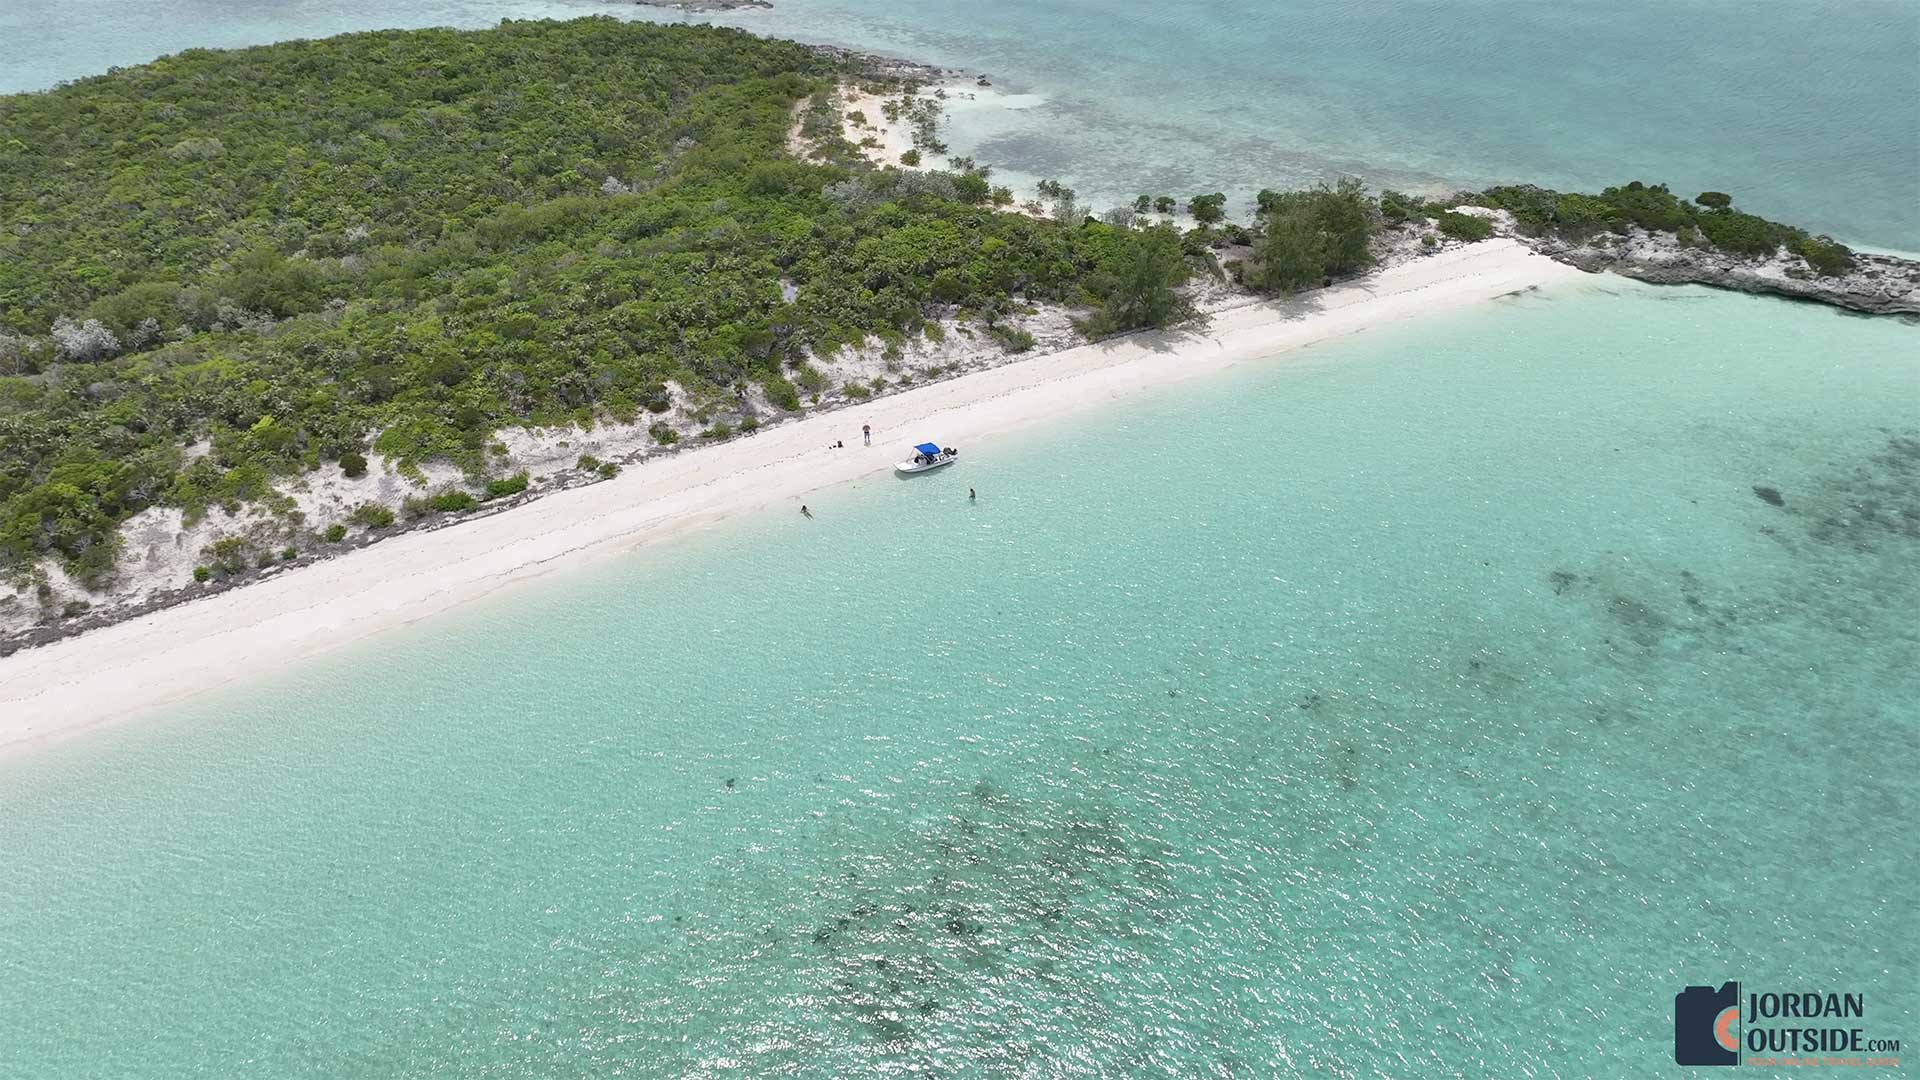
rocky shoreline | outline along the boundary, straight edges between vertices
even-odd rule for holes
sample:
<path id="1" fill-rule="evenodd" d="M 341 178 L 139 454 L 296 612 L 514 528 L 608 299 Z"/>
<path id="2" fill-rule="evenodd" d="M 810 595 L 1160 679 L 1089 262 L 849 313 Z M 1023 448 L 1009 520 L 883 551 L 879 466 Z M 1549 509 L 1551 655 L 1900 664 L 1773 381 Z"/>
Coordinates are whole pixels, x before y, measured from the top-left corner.
<path id="1" fill-rule="evenodd" d="M 623 0 L 635 5 L 694 13 L 728 12 L 738 10 L 767 10 L 775 6 L 768 0 Z"/>
<path id="2" fill-rule="evenodd" d="M 1650 233 L 1636 228 L 1623 238 L 1607 235 L 1576 243 L 1559 237 L 1512 235 L 1549 258 L 1589 272 L 1610 272 L 1654 284 L 1695 284 L 1819 303 L 1865 314 L 1920 316 L 1920 262 L 1886 255 L 1854 253 L 1855 267 L 1846 274 L 1823 276 L 1812 273 L 1801 259 L 1783 251 L 1768 259 L 1756 260 L 1681 242 L 1674 234 Z"/>
<path id="3" fill-rule="evenodd" d="M 986 79 L 983 75 L 909 59 L 866 52 L 833 45 L 816 44 L 807 46 L 814 53 L 828 59 L 845 70 L 866 77 L 892 81 L 945 82 L 959 79 Z"/>

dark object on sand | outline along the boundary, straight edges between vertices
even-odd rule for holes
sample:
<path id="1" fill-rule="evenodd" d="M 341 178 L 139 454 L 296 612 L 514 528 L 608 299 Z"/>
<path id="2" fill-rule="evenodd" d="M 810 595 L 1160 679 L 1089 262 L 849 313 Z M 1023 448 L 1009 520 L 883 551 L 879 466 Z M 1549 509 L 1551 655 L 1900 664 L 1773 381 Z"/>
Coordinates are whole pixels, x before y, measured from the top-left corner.
<path id="1" fill-rule="evenodd" d="M 1772 487 L 1764 486 L 1755 486 L 1751 489 L 1762 501 L 1777 507 L 1784 506 L 1784 498 L 1778 490 Z"/>

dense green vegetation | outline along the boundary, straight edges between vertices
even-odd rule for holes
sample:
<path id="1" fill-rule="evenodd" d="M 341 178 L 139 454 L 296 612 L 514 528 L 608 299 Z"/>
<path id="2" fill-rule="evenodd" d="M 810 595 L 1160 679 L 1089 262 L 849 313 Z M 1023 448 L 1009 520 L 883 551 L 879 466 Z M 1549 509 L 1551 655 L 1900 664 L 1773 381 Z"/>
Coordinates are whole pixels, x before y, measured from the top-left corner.
<path id="1" fill-rule="evenodd" d="M 968 158 L 931 173 L 871 167 L 843 140 L 828 90 L 844 72 L 812 49 L 724 29 L 589 20 L 505 23 L 493 30 L 384 32 L 226 52 L 195 51 L 0 104 L 0 573 L 21 572 L 49 555 L 91 586 L 112 578 L 119 522 L 150 505 L 176 505 L 190 517 L 253 503 L 279 515 L 290 541 L 302 525 L 275 483 L 313 469 L 364 477 L 376 452 L 411 472 L 428 459 L 449 459 L 468 474 L 464 488 L 422 489 L 397 509 L 405 518 L 462 511 L 527 490 L 526 474 L 504 475 L 499 428 L 642 421 L 663 446 L 681 434 L 656 416 L 682 406 L 714 441 L 759 425 L 738 407 L 752 385 L 784 411 L 834 389 L 856 399 L 910 379 L 835 387 L 810 360 L 874 337 L 896 345 L 956 314 L 1011 353 L 1034 347 L 1016 315 L 1031 300 L 1079 305 L 1090 335 L 1169 325 L 1192 314 L 1176 288 L 1228 247 L 1244 255 L 1228 265 L 1249 287 L 1284 293 L 1366 270 L 1379 227 L 1435 219 L 1442 234 L 1467 241 L 1488 235 L 1487 222 L 1390 191 L 1372 199 L 1356 181 L 1260 195 L 1251 226 L 1227 223 L 1224 193 L 1191 196 L 1192 230 L 1172 227 L 1176 198 L 1145 195 L 1095 221 L 1070 188 L 1048 180 L 1027 214 L 998 211 L 1014 197 Z M 1845 247 L 1738 211 L 1718 192 L 1688 202 L 1638 182 L 1591 196 L 1520 187 L 1493 188 L 1476 199 L 1513 212 L 1523 229 L 1583 238 L 1636 224 L 1746 255 L 1790 248 L 1826 274 L 1852 264 Z M 208 545 L 203 581 L 240 574 L 276 553 L 260 538 Z M 905 92 L 890 112 L 913 121 L 917 155 L 939 161 L 938 100 Z M 367 504 L 309 541 L 392 527 L 396 509 Z M 794 123 L 813 148 L 804 161 L 786 155 Z M 619 465 L 582 456 L 578 466 L 611 477 Z"/>
<path id="2" fill-rule="evenodd" d="M 372 451 L 405 463 L 451 458 L 481 485 L 497 470 L 491 434 L 505 424 L 578 424 L 732 401 L 756 383 L 781 407 L 797 407 L 807 358 L 877 335 L 899 341 L 939 311 L 974 312 L 1009 349 L 1031 347 L 1032 337 L 1000 317 L 1021 298 L 1111 305 L 1110 328 L 1150 325 L 1179 314 L 1154 288 L 1185 276 L 1160 239 L 1102 225 L 1060 224 L 992 210 L 984 170 L 919 174 L 854 166 L 851 152 L 802 163 L 782 156 L 796 106 L 810 123 L 835 69 L 814 51 L 729 30 L 590 21 L 506 24 L 486 32 L 384 32 L 226 52 L 194 51 L 39 94 L 0 98 L 0 360 L 0 567 L 22 568 L 49 554 L 89 584 L 112 576 L 117 522 L 150 505 L 292 508 L 272 494 L 274 479 L 325 467 L 363 475 Z M 445 492 L 424 496 L 408 511 L 460 510 Z"/>
<path id="3" fill-rule="evenodd" d="M 1359 180 L 1347 178 L 1334 185 L 1321 184 L 1309 189 L 1286 192 L 1263 190 L 1257 196 L 1259 235 L 1252 262 L 1242 269 L 1242 278 L 1251 286 L 1273 292 L 1288 292 L 1321 284 L 1325 280 L 1359 272 L 1371 264 L 1370 243 L 1384 215 L 1379 204 L 1367 195 Z"/>
<path id="4" fill-rule="evenodd" d="M 1675 234 L 1683 241 L 1707 245 L 1743 257 L 1767 257 L 1783 248 L 1803 258 L 1817 274 L 1843 274 L 1855 265 L 1851 250 L 1834 240 L 1739 211 L 1725 192 L 1703 192 L 1691 201 L 1676 197 L 1665 184 L 1648 185 L 1635 181 L 1623 186 L 1607 188 L 1598 195 L 1563 193 L 1528 185 L 1494 187 L 1480 194 L 1481 205 L 1512 211 L 1520 228 L 1535 233 L 1549 232 L 1574 240 L 1584 240 L 1602 232 L 1625 233 L 1630 226 Z"/>

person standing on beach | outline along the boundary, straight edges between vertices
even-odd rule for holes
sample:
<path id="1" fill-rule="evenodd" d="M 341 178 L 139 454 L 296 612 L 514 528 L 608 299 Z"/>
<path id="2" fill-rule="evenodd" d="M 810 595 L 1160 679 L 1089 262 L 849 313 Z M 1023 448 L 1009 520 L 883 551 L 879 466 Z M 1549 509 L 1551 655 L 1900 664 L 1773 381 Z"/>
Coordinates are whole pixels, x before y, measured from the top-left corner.
<path id="1" fill-rule="evenodd" d="M 864 445 L 871 446 L 871 428 L 869 424 L 863 424 L 863 435 Z"/>

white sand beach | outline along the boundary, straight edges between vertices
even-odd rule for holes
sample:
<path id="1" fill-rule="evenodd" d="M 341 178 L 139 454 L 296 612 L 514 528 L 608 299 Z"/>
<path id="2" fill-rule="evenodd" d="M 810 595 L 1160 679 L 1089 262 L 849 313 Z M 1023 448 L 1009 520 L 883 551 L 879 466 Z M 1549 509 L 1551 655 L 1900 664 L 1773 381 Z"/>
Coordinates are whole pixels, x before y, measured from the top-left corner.
<path id="1" fill-rule="evenodd" d="M 751 436 L 650 461 L 606 482 L 557 493 L 511 510 L 440 530 L 413 532 L 249 585 L 0 659 L 0 755 L 20 754 L 68 736 L 427 617 L 513 584 L 738 515 L 757 512 L 792 513 L 812 491 L 890 469 L 906 444 L 930 432 L 976 456 L 992 454 L 992 436 L 1122 396 L 1407 318 L 1478 302 L 1581 274 L 1509 240 L 1492 240 L 1395 265 L 1374 275 L 1285 302 L 1250 302 L 1218 312 L 1202 330 L 1159 332 L 1067 349 L 767 427 Z M 873 425 L 873 446 L 860 446 L 861 424 Z"/>

